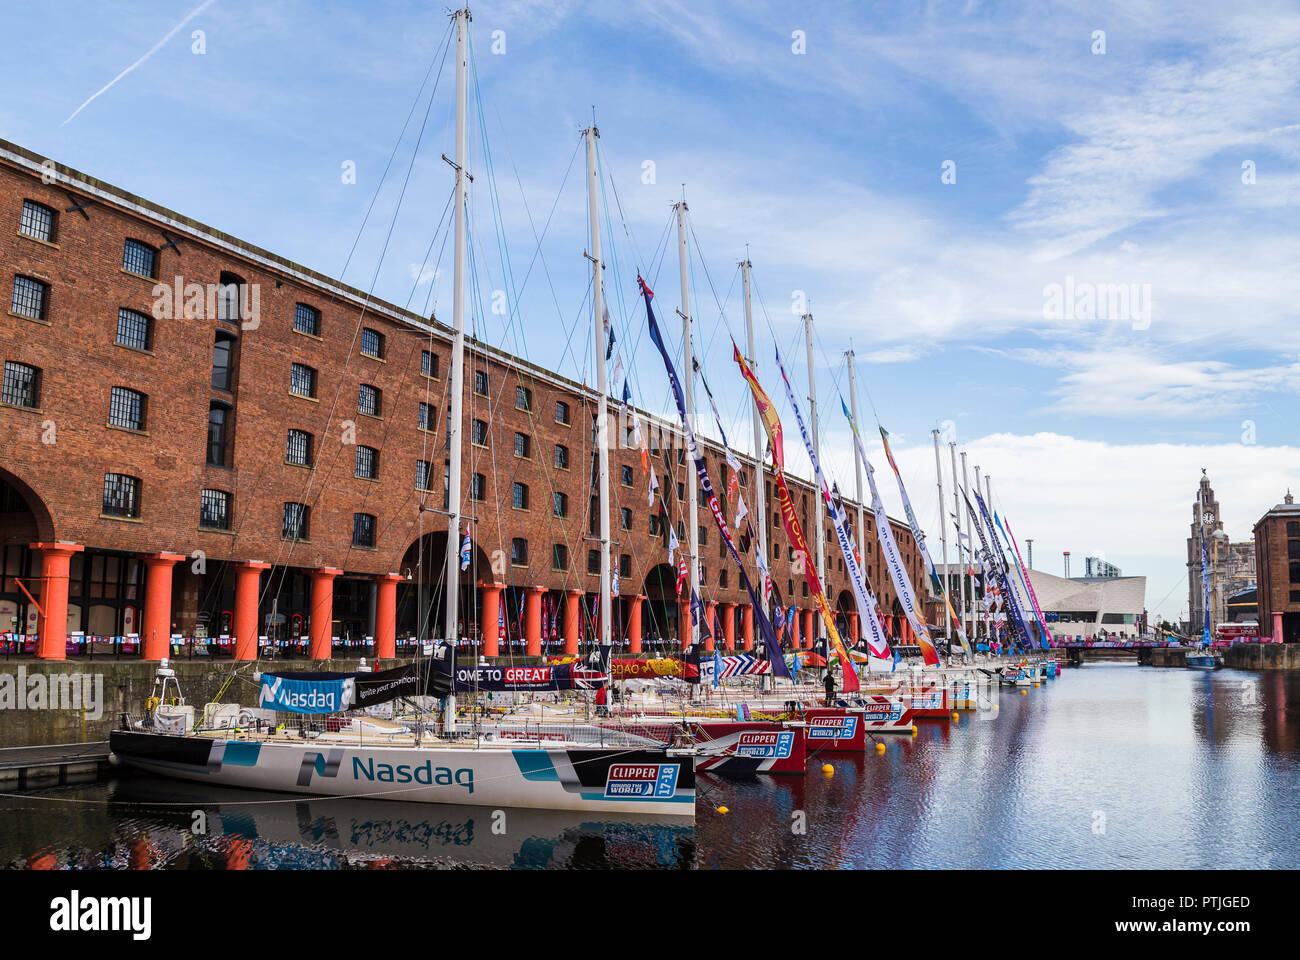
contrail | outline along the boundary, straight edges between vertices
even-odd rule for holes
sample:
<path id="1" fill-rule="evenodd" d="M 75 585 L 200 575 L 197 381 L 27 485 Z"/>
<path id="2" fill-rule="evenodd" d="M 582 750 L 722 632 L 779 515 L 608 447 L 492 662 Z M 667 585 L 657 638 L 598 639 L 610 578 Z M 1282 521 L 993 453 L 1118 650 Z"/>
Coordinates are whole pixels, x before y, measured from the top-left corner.
<path id="1" fill-rule="evenodd" d="M 189 13 L 162 38 L 142 56 L 121 72 L 111 81 L 81 104 L 60 126 L 64 126 L 72 120 L 94 100 L 104 93 L 125 76 L 141 65 L 172 38 L 182 27 L 217 0 L 205 0 L 200 5 Z"/>

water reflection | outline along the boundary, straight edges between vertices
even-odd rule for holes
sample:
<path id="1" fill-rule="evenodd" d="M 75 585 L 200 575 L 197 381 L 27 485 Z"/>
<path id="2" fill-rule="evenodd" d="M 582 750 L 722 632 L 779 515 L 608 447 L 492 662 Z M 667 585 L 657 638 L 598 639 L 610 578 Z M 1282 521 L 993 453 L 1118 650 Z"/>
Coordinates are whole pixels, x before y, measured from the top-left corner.
<path id="1" fill-rule="evenodd" d="M 224 789 L 140 776 L 59 793 L 107 803 L 79 807 L 78 823 L 60 828 L 47 820 L 49 810 L 35 800 L 15 801 L 3 816 L 13 826 L 0 841 L 0 864 L 40 869 L 81 868 L 135 869 L 371 869 L 417 867 L 467 867 L 528 869 L 689 868 L 694 862 L 694 830 L 677 819 L 649 818 L 619 822 L 593 822 L 586 814 L 411 803 L 338 798 L 314 798 Z M 29 852 L 22 850 L 23 839 L 39 831 L 98 842 L 99 846 L 56 842 Z"/>
<path id="2" fill-rule="evenodd" d="M 698 813 L 700 867 L 1111 868 L 1300 867 L 1300 782 L 1297 778 L 1297 733 L 1300 726 L 1300 675 L 1160 670 L 1119 662 L 1088 664 L 1023 695 L 1004 690 L 996 709 L 961 715 L 960 723 L 922 722 L 916 738 L 884 738 L 886 754 L 831 758 L 836 774 L 827 780 L 816 773 L 824 757 L 799 784 L 721 784 Z M 807 836 L 791 835 L 790 811 L 807 810 Z M 724 819 L 714 811 L 718 803 L 730 808 Z"/>

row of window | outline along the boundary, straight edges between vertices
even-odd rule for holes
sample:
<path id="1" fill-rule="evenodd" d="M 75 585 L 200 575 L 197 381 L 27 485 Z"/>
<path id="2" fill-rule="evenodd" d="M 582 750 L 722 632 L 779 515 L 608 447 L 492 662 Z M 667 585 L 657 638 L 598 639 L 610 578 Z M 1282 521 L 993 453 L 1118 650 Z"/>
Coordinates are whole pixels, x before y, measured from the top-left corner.
<path id="1" fill-rule="evenodd" d="M 48 243 L 56 243 L 58 214 L 53 208 L 26 198 L 22 205 L 18 232 L 25 236 Z M 157 273 L 157 249 L 142 241 L 129 237 L 124 242 L 122 269 L 141 276 L 156 279 Z"/>
<path id="2" fill-rule="evenodd" d="M 115 473 L 105 473 L 101 510 L 105 516 L 134 519 L 140 517 L 142 481 L 138 477 Z M 231 530 L 233 519 L 231 492 L 215 489 L 203 489 L 200 500 L 199 527 L 206 529 L 225 531 Z M 310 506 L 301 503 L 291 502 L 283 504 L 282 537 L 292 540 L 308 540 L 310 531 Z M 372 514 L 354 513 L 352 545 L 362 547 L 374 547 L 376 539 L 376 518 Z"/>

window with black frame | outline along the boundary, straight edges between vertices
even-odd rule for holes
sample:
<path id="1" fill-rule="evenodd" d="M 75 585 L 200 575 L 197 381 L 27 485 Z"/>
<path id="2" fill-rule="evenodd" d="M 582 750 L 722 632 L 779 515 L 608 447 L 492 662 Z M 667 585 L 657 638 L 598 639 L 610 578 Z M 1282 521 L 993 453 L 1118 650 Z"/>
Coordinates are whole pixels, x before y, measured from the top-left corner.
<path id="1" fill-rule="evenodd" d="M 316 370 L 301 363 L 292 363 L 291 368 L 290 392 L 295 395 L 314 399 L 316 392 Z"/>
<path id="2" fill-rule="evenodd" d="M 362 383 L 359 387 L 358 402 L 358 412 L 364 415 L 376 417 L 380 416 L 381 408 L 381 392 L 376 386 Z"/>
<path id="3" fill-rule="evenodd" d="M 130 273 L 149 278 L 156 278 L 156 249 L 138 240 L 128 238 L 124 243 L 122 269 Z"/>
<path id="4" fill-rule="evenodd" d="M 367 479 L 377 479 L 378 451 L 374 448 L 358 444 L 356 451 L 356 464 L 355 475 L 360 478 Z"/>
<path id="5" fill-rule="evenodd" d="M 219 402 L 210 402 L 207 449 L 207 465 L 224 467 L 228 465 L 227 449 L 231 408 Z"/>
<path id="6" fill-rule="evenodd" d="M 20 216 L 19 233 L 30 238 L 52 243 L 55 239 L 55 231 L 56 213 L 52 208 L 31 200 L 24 199 Z"/>
<path id="7" fill-rule="evenodd" d="M 383 334 L 371 328 L 363 328 L 361 336 L 361 353 L 365 356 L 376 359 L 382 359 L 384 355 L 384 345 L 385 339 Z"/>
<path id="8" fill-rule="evenodd" d="M 110 425 L 129 430 L 142 431 L 145 427 L 145 415 L 146 399 L 145 394 L 125 387 L 115 386 L 111 388 L 109 417 L 108 421 Z"/>
<path id="9" fill-rule="evenodd" d="M 141 482 L 139 478 L 127 475 L 114 473 L 105 473 L 102 503 L 102 513 L 109 516 L 129 518 L 138 518 L 140 510 L 140 492 Z"/>
<path id="10" fill-rule="evenodd" d="M 315 308 L 303 303 L 296 303 L 293 327 L 295 331 L 313 336 L 320 336 L 320 312 Z"/>
<path id="11" fill-rule="evenodd" d="M 126 308 L 119 308 L 116 336 L 116 344 L 134 349 L 146 351 L 152 349 L 152 319 L 149 315 Z"/>
<path id="12" fill-rule="evenodd" d="M 211 384 L 213 388 L 227 392 L 232 392 L 234 378 L 234 356 L 235 340 L 229 334 L 217 333 L 214 341 Z"/>
<path id="13" fill-rule="evenodd" d="M 307 466 L 311 465 L 312 435 L 305 431 L 291 428 L 288 432 L 286 450 L 286 461 L 291 464 L 302 466 Z"/>
<path id="14" fill-rule="evenodd" d="M 16 274 L 13 286 L 10 309 L 12 313 L 29 319 L 46 320 L 49 285 L 34 278 Z"/>
<path id="15" fill-rule="evenodd" d="M 231 504 L 232 496 L 229 492 L 215 489 L 203 489 L 201 497 L 199 526 L 207 529 L 224 530 L 229 530 L 231 526 Z"/>
<path id="16" fill-rule="evenodd" d="M 39 408 L 40 390 L 40 368 L 13 361 L 6 361 L 4 367 L 3 386 L 0 392 L 0 400 L 10 405 L 32 409 Z"/>
<path id="17" fill-rule="evenodd" d="M 282 538 L 289 540 L 306 540 L 308 536 L 310 508 L 305 504 L 294 502 L 287 502 L 283 504 Z"/>

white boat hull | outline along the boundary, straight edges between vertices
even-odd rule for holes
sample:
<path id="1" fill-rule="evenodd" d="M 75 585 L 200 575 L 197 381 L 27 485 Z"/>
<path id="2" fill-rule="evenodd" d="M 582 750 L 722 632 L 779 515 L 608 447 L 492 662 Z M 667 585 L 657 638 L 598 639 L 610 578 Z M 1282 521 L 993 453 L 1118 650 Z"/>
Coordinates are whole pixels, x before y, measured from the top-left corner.
<path id="1" fill-rule="evenodd" d="M 695 791 L 694 757 L 686 751 L 612 748 L 445 745 L 423 746 L 364 746 L 312 741 L 256 741 L 115 731 L 109 740 L 113 755 L 129 765 L 163 776 L 217 785 L 320 796 L 345 796 L 427 803 L 694 817 Z"/>

